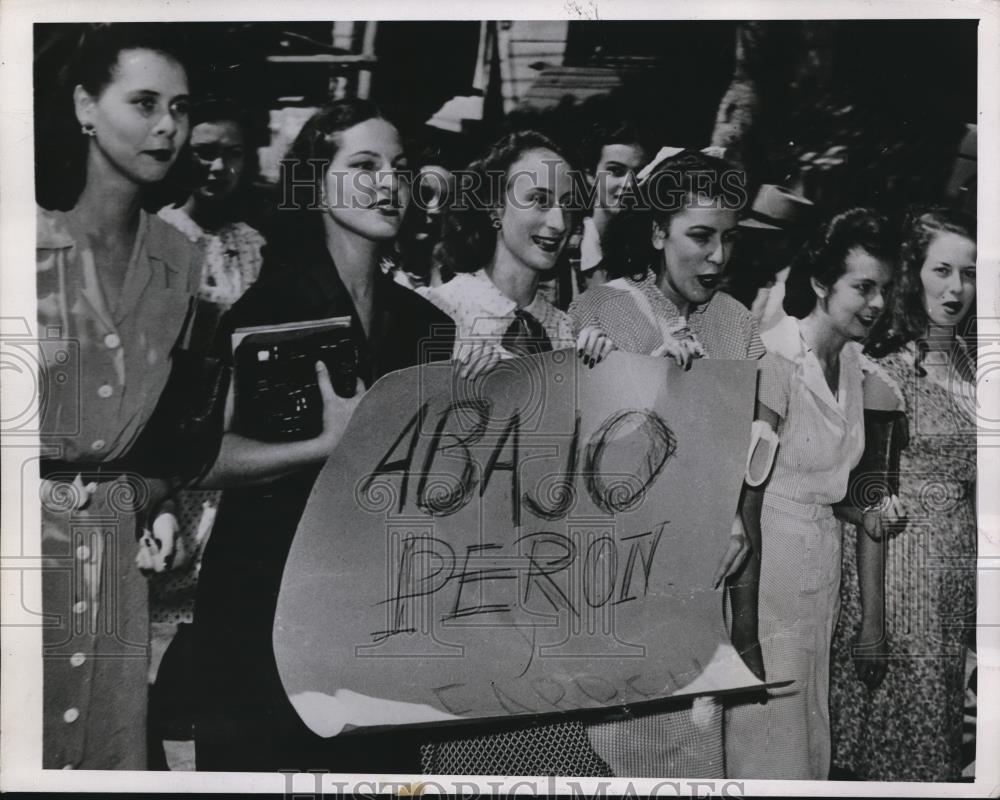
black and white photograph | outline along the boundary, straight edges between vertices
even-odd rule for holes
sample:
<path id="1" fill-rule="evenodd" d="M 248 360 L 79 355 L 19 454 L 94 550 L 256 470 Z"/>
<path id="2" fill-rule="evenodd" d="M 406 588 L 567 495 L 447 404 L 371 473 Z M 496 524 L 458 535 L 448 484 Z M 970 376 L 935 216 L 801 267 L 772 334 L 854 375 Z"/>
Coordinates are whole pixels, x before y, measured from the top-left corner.
<path id="1" fill-rule="evenodd" d="M 997 220 L 1000 8 L 974 3 L 679 3 L 651 9 L 586 1 L 512 8 L 288 3 L 263 12 L 228 3 L 5 5 L 0 203 L 3 508 L 3 776 L 4 791 L 266 791 L 281 795 L 570 793 L 674 796 L 843 795 L 988 796 L 996 785 L 1000 537 L 998 504 L 1000 261 Z"/>

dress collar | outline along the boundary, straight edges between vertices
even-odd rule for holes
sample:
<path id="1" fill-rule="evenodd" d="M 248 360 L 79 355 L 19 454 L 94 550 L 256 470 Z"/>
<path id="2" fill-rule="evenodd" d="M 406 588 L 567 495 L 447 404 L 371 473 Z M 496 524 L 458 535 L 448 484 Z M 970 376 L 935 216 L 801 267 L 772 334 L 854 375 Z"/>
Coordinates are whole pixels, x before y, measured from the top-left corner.
<path id="1" fill-rule="evenodd" d="M 474 284 L 476 293 L 483 312 L 488 316 L 503 317 L 511 315 L 518 307 L 517 303 L 504 294 L 491 279 L 483 268 L 469 275 L 470 281 Z M 522 309 L 541 321 L 546 313 L 547 303 L 537 291 L 532 302 Z"/>
<path id="2" fill-rule="evenodd" d="M 663 291 L 659 288 L 657 276 L 652 270 L 647 270 L 643 277 L 636 283 L 641 287 L 650 289 L 660 296 L 667 305 L 678 316 L 682 316 L 678 308 Z M 712 304 L 715 299 L 715 294 L 709 301 L 693 308 L 689 316 L 697 314 L 699 315 L 705 313 Z"/>
<path id="3" fill-rule="evenodd" d="M 849 388 L 847 385 L 853 366 L 858 364 L 860 356 L 860 345 L 854 342 L 847 342 L 841 352 L 839 362 L 838 387 L 838 397 L 834 396 L 824 376 L 822 367 L 815 355 L 807 345 L 802 335 L 800 320 L 791 316 L 785 316 L 774 326 L 762 334 L 762 339 L 768 351 L 776 354 L 794 363 L 797 367 L 803 383 L 814 396 L 843 418 Z"/>

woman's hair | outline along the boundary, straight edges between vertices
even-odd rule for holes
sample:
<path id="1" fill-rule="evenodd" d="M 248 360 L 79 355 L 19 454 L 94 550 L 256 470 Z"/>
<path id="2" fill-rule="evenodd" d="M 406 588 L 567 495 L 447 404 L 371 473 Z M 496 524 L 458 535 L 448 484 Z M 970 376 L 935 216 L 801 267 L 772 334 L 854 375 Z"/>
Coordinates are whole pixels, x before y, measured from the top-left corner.
<path id="1" fill-rule="evenodd" d="M 924 301 L 924 289 L 920 274 L 931 243 L 942 232 L 953 233 L 975 242 L 976 238 L 976 220 L 963 212 L 942 206 L 920 206 L 909 209 L 902 224 L 900 255 L 900 273 L 890 292 L 886 312 L 876 325 L 869 339 L 868 350 L 874 356 L 881 357 L 924 335 L 929 322 Z M 974 316 L 974 307 L 969 316 Z"/>
<path id="2" fill-rule="evenodd" d="M 581 145 L 582 157 L 589 171 L 593 173 L 599 164 L 604 147 L 615 144 L 637 146 L 646 154 L 650 154 L 650 148 L 647 134 L 637 124 L 627 119 L 605 117 L 600 119 L 591 126 Z"/>
<path id="3" fill-rule="evenodd" d="M 48 90 L 40 89 L 36 104 L 37 134 L 35 148 L 37 201 L 46 208 L 69 209 L 75 204 L 86 180 L 86 163 L 89 138 L 82 134 L 75 112 L 72 93 L 78 84 L 92 96 L 99 96 L 114 79 L 120 54 L 128 50 L 151 50 L 169 57 L 187 70 L 187 54 L 175 27 L 164 23 L 108 23 L 85 26 L 79 34 L 73 54 L 55 76 L 47 76 Z M 39 75 L 36 63 L 36 89 Z"/>
<path id="4" fill-rule="evenodd" d="M 531 129 L 507 134 L 493 144 L 484 157 L 471 163 L 468 168 L 457 175 L 456 202 L 452 203 L 444 215 L 441 246 L 437 251 L 444 267 L 454 272 L 474 272 L 484 267 L 496 252 L 497 232 L 493 227 L 489 212 L 504 205 L 510 168 L 527 152 L 543 149 L 552 151 L 570 165 L 574 183 L 571 208 L 581 211 L 582 191 L 579 171 L 575 169 L 565 149 L 543 134 Z"/>
<path id="5" fill-rule="evenodd" d="M 321 108 L 308 119 L 293 142 L 280 165 L 280 183 L 281 198 L 273 238 L 275 247 L 279 250 L 286 247 L 296 251 L 304 241 L 323 241 L 322 217 L 316 210 L 317 204 L 322 202 L 324 179 L 329 165 L 339 150 L 343 132 L 370 119 L 384 119 L 383 115 L 376 105 L 366 100 L 352 98 L 335 101 Z"/>
<path id="6" fill-rule="evenodd" d="M 859 249 L 882 261 L 892 264 L 896 262 L 897 248 L 896 239 L 886 219 L 870 208 L 853 208 L 832 217 L 798 253 L 792 261 L 785 288 L 783 307 L 786 313 L 797 318 L 804 318 L 811 313 L 818 301 L 811 282 L 813 280 L 830 289 L 846 271 L 846 260 L 851 251 Z"/>
<path id="7" fill-rule="evenodd" d="M 189 113 L 190 130 L 204 123 L 234 122 L 239 128 L 243 136 L 244 164 L 236 194 L 227 199 L 227 216 L 234 220 L 243 219 L 247 194 L 244 190 L 252 183 L 259 171 L 259 162 L 253 123 L 246 108 L 232 98 L 224 96 L 208 95 L 193 103 Z M 160 205 L 182 205 L 205 179 L 204 169 L 196 163 L 189 139 L 165 180 L 151 189 L 150 195 L 156 195 Z"/>
<path id="8" fill-rule="evenodd" d="M 659 163 L 639 185 L 634 193 L 624 191 L 621 197 L 622 212 L 611 220 L 601 244 L 610 279 L 629 275 L 638 279 L 650 269 L 658 276 L 662 268 L 662 256 L 652 243 L 653 223 L 668 230 L 672 216 L 692 206 L 693 199 L 710 201 L 711 207 L 741 210 L 746 206 L 747 200 L 745 173 L 724 160 L 692 150 L 684 150 Z"/>

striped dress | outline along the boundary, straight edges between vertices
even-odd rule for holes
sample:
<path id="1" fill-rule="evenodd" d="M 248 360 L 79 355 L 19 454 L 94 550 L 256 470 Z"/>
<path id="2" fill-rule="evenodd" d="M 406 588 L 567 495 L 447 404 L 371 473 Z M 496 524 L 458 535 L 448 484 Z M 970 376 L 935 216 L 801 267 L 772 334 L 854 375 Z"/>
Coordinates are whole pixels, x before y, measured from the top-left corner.
<path id="1" fill-rule="evenodd" d="M 832 505 L 845 497 L 849 472 L 861 457 L 864 441 L 861 354 L 859 346 L 851 342 L 841 351 L 837 397 L 829 390 L 819 361 L 803 341 L 798 320 L 788 316 L 762 336 L 769 351 L 761 361 L 759 400 L 781 417 L 780 443 L 761 514 L 762 552 L 759 597 L 759 634 L 768 681 L 792 680 L 788 688 L 773 690 L 766 704 L 747 703 L 731 706 L 726 713 L 727 776 L 746 779 L 826 779 L 830 768 L 829 673 L 831 639 L 838 612 L 841 556 L 841 523 L 833 517 Z"/>

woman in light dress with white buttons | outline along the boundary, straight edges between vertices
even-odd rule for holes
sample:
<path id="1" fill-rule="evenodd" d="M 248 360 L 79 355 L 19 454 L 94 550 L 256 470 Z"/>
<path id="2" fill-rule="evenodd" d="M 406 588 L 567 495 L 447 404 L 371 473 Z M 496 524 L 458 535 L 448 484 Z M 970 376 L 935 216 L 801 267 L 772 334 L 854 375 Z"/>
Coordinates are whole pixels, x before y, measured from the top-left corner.
<path id="1" fill-rule="evenodd" d="M 178 231 L 140 209 L 144 189 L 163 179 L 188 136 L 188 81 L 184 66 L 162 26 L 106 25 L 88 31 L 71 66 L 58 110 L 75 114 L 73 136 L 57 155 L 70 155 L 74 169 L 61 174 L 63 199 L 38 210 L 37 265 L 38 322 L 45 362 L 41 427 L 43 610 L 56 623 L 45 627 L 43 638 L 43 768 L 146 769 L 146 675 L 149 638 L 146 582 L 135 565 L 136 532 L 164 483 L 149 480 L 137 463 L 156 464 L 156 457 L 137 460 L 135 445 L 151 416 L 168 378 L 171 350 L 181 332 L 200 271 L 200 256 Z"/>

